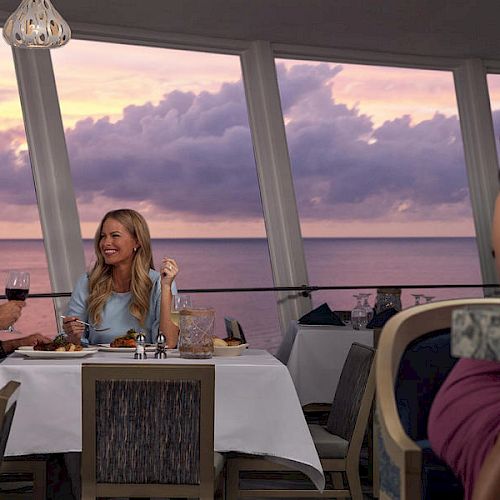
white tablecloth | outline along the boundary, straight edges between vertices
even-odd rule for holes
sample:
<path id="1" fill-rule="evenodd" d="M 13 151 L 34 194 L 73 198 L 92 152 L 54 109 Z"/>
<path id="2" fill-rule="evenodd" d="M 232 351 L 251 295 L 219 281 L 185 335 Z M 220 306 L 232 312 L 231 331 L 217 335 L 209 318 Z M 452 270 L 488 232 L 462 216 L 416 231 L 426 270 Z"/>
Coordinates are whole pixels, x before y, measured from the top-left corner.
<path id="1" fill-rule="evenodd" d="M 373 330 L 354 330 L 349 327 L 315 325 L 311 326 L 299 325 L 296 322 L 295 327 L 297 329 L 287 365 L 302 405 L 313 403 L 331 403 L 340 377 L 341 371 L 351 344 L 357 342 L 367 345 L 373 346 Z"/>
<path id="2" fill-rule="evenodd" d="M 265 351 L 248 350 L 240 357 L 216 357 L 209 360 L 184 360 L 173 354 L 166 360 L 156 360 L 152 358 L 142 361 L 134 360 L 130 353 L 98 353 L 84 358 L 72 359 L 30 359 L 17 355 L 12 355 L 0 364 L 0 388 L 11 379 L 21 382 L 20 396 L 6 451 L 6 455 L 16 455 L 81 451 L 81 363 L 123 362 L 151 364 L 168 363 L 214 363 L 216 371 L 215 384 L 215 450 L 221 452 L 232 451 L 271 456 L 306 473 L 320 490 L 324 487 L 323 471 L 290 376 L 285 366 Z"/>

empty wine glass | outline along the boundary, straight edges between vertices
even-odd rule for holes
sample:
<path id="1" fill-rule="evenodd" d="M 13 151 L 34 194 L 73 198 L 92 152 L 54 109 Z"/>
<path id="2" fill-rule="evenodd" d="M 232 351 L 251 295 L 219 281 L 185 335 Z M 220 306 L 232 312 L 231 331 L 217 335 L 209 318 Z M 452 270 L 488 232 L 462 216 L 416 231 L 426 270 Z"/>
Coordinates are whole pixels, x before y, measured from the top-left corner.
<path id="1" fill-rule="evenodd" d="M 367 317 L 366 312 L 364 308 L 361 303 L 361 295 L 352 295 L 357 301 L 355 306 L 351 313 L 351 318 L 352 328 L 358 330 L 366 327 L 367 323 Z"/>
<path id="2" fill-rule="evenodd" d="M 30 282 L 30 276 L 29 272 L 25 271 L 10 271 L 7 278 L 5 288 L 5 294 L 8 300 L 12 300 L 23 301 L 27 298 L 29 292 Z M 15 332 L 15 331 L 11 324 L 8 328 L 8 331 Z"/>
<path id="3" fill-rule="evenodd" d="M 192 308 L 191 297 L 188 295 L 183 294 L 173 295 L 172 300 L 170 316 L 173 323 L 177 326 L 179 326 L 180 311 L 183 309 Z"/>
<path id="4" fill-rule="evenodd" d="M 370 305 L 368 301 L 368 298 L 373 294 L 369 293 L 360 293 L 362 294 L 357 294 L 359 295 L 361 300 L 362 300 L 362 306 L 364 309 L 366 313 L 366 318 L 367 324 L 370 322 L 373 317 L 374 313 L 373 309 Z"/>

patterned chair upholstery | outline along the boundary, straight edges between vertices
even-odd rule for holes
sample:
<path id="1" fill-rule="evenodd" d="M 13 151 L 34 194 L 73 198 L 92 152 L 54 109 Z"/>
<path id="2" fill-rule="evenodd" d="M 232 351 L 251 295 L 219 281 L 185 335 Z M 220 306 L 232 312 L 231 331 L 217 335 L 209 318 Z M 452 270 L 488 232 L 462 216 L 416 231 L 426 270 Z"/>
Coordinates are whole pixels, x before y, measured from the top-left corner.
<path id="1" fill-rule="evenodd" d="M 380 498 L 415 500 L 431 499 L 458 500 L 464 498 L 461 485 L 452 472 L 431 450 L 427 436 L 427 422 L 432 402 L 439 388 L 457 360 L 450 355 L 450 336 L 451 314 L 453 309 L 473 304 L 487 305 L 492 304 L 500 305 L 500 299 L 461 299 L 438 302 L 410 308 L 391 318 L 384 328 L 378 346 L 376 366 L 377 421 L 380 476 Z"/>
<path id="2" fill-rule="evenodd" d="M 185 497 L 214 498 L 214 365 L 178 365 L 112 364 L 108 365 L 84 364 L 82 370 L 83 403 L 82 408 L 83 427 L 82 480 L 82 498 L 124 496 Z"/>

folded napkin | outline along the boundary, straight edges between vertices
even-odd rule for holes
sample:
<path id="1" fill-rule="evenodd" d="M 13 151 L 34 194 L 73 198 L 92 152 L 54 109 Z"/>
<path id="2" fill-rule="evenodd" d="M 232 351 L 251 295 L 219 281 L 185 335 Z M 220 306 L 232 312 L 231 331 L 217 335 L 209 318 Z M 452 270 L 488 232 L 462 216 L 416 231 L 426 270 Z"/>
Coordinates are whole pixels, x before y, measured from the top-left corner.
<path id="1" fill-rule="evenodd" d="M 389 319 L 393 316 L 399 312 L 394 308 L 389 308 L 373 316 L 372 320 L 368 323 L 366 327 L 367 329 L 382 328 Z"/>
<path id="2" fill-rule="evenodd" d="M 323 304 L 306 314 L 299 319 L 299 324 L 306 325 L 329 325 L 344 326 L 344 324 L 337 314 L 334 313 L 329 307 L 327 303 L 323 303 Z"/>

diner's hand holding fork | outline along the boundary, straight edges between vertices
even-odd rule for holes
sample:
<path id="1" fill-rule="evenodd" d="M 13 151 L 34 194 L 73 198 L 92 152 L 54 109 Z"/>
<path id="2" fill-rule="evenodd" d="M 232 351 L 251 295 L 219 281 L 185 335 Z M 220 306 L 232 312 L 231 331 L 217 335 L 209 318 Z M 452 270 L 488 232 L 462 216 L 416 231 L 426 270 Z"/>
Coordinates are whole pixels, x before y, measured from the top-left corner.
<path id="1" fill-rule="evenodd" d="M 82 338 L 85 330 L 86 325 L 76 316 L 63 316 L 63 329 L 73 343 L 79 343 L 81 338 Z M 75 339 L 78 342 L 74 342 Z"/>

